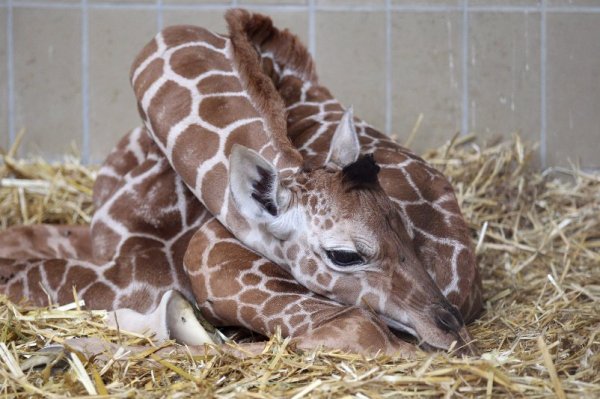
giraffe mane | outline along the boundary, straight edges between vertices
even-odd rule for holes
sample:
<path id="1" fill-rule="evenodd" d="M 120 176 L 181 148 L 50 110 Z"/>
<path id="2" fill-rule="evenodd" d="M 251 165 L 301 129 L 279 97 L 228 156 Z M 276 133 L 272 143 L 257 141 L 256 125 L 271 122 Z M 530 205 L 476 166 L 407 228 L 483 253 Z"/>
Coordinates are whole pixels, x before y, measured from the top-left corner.
<path id="1" fill-rule="evenodd" d="M 316 84 L 318 80 L 314 61 L 308 50 L 299 38 L 286 29 L 282 31 L 273 25 L 271 18 L 267 16 L 259 14 L 251 14 L 246 21 L 244 28 L 246 33 L 254 45 L 260 48 L 260 53 L 271 53 L 275 61 L 289 69 L 293 70 L 296 76 L 301 79 Z M 231 10 L 227 13 L 233 13 L 240 10 Z"/>
<path id="2" fill-rule="evenodd" d="M 248 34 L 248 29 L 255 25 L 255 20 L 248 11 L 240 9 L 234 9 L 226 12 L 225 17 L 228 27 L 233 50 L 233 60 L 237 67 L 243 85 L 257 110 L 265 120 L 266 127 L 273 140 L 275 147 L 290 166 L 300 166 L 304 162 L 300 153 L 293 145 L 287 135 L 286 109 L 283 101 L 272 81 L 263 71 L 260 58 Z"/>
<path id="3" fill-rule="evenodd" d="M 354 162 L 344 167 L 342 171 L 343 181 L 348 185 L 350 189 L 367 189 L 372 188 L 378 185 L 378 175 L 380 168 L 375 161 L 373 154 L 367 154 L 361 156 Z"/>

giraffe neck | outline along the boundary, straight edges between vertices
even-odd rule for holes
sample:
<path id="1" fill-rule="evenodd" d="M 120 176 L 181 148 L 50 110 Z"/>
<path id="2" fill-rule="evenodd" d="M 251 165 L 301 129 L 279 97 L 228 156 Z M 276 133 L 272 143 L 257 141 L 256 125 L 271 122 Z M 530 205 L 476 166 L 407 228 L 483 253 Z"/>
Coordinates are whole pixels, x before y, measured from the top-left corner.
<path id="1" fill-rule="evenodd" d="M 262 71 L 259 58 L 243 31 L 244 18 L 228 17 L 231 39 L 225 38 L 198 27 L 180 26 L 167 28 L 145 47 L 134 62 L 131 79 L 138 102 L 141 115 L 150 134 L 175 170 L 195 195 L 216 218 L 243 241 L 258 231 L 260 226 L 253 226 L 240 215 L 233 202 L 229 188 L 230 156 L 235 143 L 254 150 L 276 167 L 282 179 L 294 175 L 302 165 L 302 158 L 287 136 L 284 104 L 272 83 Z"/>

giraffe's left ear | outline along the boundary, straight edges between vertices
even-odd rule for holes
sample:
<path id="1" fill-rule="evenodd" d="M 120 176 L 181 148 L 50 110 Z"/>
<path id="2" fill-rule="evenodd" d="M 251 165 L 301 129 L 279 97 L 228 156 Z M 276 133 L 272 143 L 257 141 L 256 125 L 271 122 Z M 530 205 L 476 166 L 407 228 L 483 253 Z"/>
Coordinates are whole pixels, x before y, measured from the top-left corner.
<path id="1" fill-rule="evenodd" d="M 232 196 L 237 207 L 241 214 L 248 219 L 258 222 L 272 222 L 280 213 L 285 204 L 287 190 L 281 187 L 277 170 L 274 166 L 255 151 L 241 145 L 235 144 L 232 149 L 230 160 L 229 183 Z"/>
<path id="2" fill-rule="evenodd" d="M 326 164 L 333 163 L 342 168 L 356 161 L 360 154 L 360 146 L 354 122 L 353 113 L 353 108 L 349 107 L 344 114 L 333 136 L 330 146 L 326 161 Z"/>

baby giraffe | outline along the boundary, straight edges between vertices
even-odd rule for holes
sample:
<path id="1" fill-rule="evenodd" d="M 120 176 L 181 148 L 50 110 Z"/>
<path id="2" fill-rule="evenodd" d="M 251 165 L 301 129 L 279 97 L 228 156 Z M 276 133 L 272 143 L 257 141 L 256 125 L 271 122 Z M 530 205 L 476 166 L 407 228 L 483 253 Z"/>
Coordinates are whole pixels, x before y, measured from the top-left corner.
<path id="1" fill-rule="evenodd" d="M 103 308 L 130 308 L 144 314 L 157 305 L 166 289 L 177 289 L 190 299 L 195 297 L 203 313 L 215 323 L 244 326 L 267 335 L 279 327 L 303 346 L 325 345 L 362 351 L 411 352 L 411 346 L 397 338 L 385 325 L 411 333 L 430 346 L 445 349 L 455 341 L 469 349 L 470 338 L 456 304 L 469 319 L 480 310 L 480 284 L 467 230 L 448 182 L 427 164 L 360 122 L 358 133 L 353 118 L 317 82 L 309 55 L 294 37 L 273 27 L 269 19 L 239 10 L 228 12 L 229 39 L 195 27 L 168 27 L 143 49 L 132 70 L 132 81 L 146 128 L 134 131 L 109 158 L 94 189 L 98 208 L 92 228 L 90 251 L 76 249 L 77 242 L 90 246 L 85 237 L 61 237 L 60 244 L 33 251 L 49 257 L 74 257 L 82 260 L 9 261 L 1 270 L 8 294 L 35 297 L 40 283 L 60 301 L 65 288 L 75 283 L 88 303 L 99 299 Z M 86 271 L 86 281 L 81 278 L 74 270 Z M 184 264 L 190 280 L 182 277 Z M 340 339 L 340 331 L 353 331 Z"/>

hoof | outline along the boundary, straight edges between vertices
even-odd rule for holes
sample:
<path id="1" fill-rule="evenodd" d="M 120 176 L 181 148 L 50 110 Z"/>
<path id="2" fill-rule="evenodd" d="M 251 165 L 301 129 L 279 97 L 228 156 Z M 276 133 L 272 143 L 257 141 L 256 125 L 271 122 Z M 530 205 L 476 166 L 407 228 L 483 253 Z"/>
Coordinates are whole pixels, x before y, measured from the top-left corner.
<path id="1" fill-rule="evenodd" d="M 165 293 L 156 309 L 151 313 L 143 314 L 130 309 L 119 309 L 109 313 L 107 322 L 113 327 L 141 334 L 152 334 L 157 341 L 173 339 L 182 344 L 188 345 L 219 344 L 223 342 L 219 333 L 216 329 L 203 319 L 199 312 L 196 312 L 192 304 L 177 291 L 171 290 Z"/>

